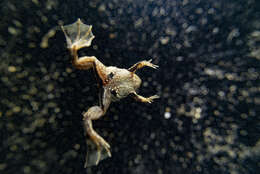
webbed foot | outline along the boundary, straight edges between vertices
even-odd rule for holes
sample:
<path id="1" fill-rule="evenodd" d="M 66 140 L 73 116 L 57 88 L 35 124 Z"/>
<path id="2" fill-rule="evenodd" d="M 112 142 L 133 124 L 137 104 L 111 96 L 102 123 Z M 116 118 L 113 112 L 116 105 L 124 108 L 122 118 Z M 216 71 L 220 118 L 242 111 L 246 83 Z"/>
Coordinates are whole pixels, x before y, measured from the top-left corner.
<path id="1" fill-rule="evenodd" d="M 109 149 L 110 147 L 110 145 L 103 139 L 104 138 L 98 137 L 102 139 L 101 140 L 97 140 L 93 141 L 92 137 L 90 141 L 88 138 L 87 143 L 87 153 L 85 162 L 84 166 L 85 168 L 88 167 L 95 165 L 98 165 L 100 161 L 105 159 L 109 157 L 111 157 L 111 153 Z"/>
<path id="2" fill-rule="evenodd" d="M 92 135 L 94 134 L 90 135 L 92 141 L 96 144 L 97 148 L 97 156 L 98 154 L 97 158 L 96 165 L 98 164 L 101 158 L 101 153 L 102 149 L 105 149 L 109 157 L 111 157 L 111 153 L 109 149 L 110 149 L 110 145 L 100 136 L 97 134 Z"/>
<path id="3" fill-rule="evenodd" d="M 78 50 L 84 47 L 88 47 L 92 44 L 91 43 L 95 36 L 93 35 L 92 31 L 92 27 L 91 25 L 87 25 L 83 23 L 82 23 L 80 19 L 77 20 L 77 21 L 72 24 L 61 26 L 62 31 L 63 31 L 66 38 L 67 46 L 68 49 L 74 49 Z"/>

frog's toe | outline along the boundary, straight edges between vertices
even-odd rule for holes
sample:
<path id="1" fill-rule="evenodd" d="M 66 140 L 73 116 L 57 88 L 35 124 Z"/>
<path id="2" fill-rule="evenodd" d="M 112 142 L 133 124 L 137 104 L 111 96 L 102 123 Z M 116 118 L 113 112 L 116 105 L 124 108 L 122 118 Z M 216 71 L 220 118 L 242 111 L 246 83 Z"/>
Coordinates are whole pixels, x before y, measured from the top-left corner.
<path id="1" fill-rule="evenodd" d="M 95 166 L 99 164 L 99 162 L 109 157 L 111 157 L 111 153 L 110 153 L 109 149 L 107 149 L 100 143 L 93 142 L 92 140 L 87 139 L 87 152 L 84 166 L 85 168 L 88 167 Z"/>
<path id="2" fill-rule="evenodd" d="M 148 98 L 148 103 L 152 103 L 154 99 L 156 99 L 160 97 L 158 95 L 154 95 Z"/>
<path id="3" fill-rule="evenodd" d="M 97 166 L 99 162 L 101 157 L 101 149 L 98 145 L 97 150 L 97 157 L 96 164 Z"/>
<path id="4" fill-rule="evenodd" d="M 157 95 L 150 96 L 152 97 L 150 98 L 154 99 L 161 98 Z"/>
<path id="5" fill-rule="evenodd" d="M 153 64 L 151 64 L 151 67 L 155 69 L 156 69 L 160 66 Z"/>
<path id="6" fill-rule="evenodd" d="M 101 144 L 105 149 L 109 157 L 111 157 L 110 146 L 105 140 L 104 140 L 100 142 Z"/>
<path id="7" fill-rule="evenodd" d="M 150 60 L 146 61 L 146 66 L 148 66 L 152 68 L 157 69 L 159 66 L 152 63 L 151 64 L 152 60 L 151 58 Z"/>

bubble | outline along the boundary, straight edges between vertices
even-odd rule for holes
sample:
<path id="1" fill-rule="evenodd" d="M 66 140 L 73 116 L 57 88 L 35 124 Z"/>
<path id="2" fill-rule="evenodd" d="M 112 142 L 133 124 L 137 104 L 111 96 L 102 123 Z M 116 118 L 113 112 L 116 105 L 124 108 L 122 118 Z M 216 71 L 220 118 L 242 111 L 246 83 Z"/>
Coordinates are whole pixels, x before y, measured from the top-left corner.
<path id="1" fill-rule="evenodd" d="M 171 118 L 171 113 L 169 112 L 165 112 L 164 114 L 164 118 L 167 119 Z"/>

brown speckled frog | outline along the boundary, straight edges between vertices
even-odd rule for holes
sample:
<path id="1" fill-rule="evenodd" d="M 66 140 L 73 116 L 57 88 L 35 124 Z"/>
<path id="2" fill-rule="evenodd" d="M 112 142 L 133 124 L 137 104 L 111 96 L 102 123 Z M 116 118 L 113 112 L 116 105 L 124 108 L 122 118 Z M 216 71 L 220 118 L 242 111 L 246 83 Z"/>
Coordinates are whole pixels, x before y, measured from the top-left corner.
<path id="1" fill-rule="evenodd" d="M 146 98 L 137 94 L 136 91 L 140 86 L 142 80 L 135 74 L 136 70 L 137 70 L 146 66 L 156 69 L 158 66 L 151 63 L 151 60 L 147 61 L 141 61 L 135 64 L 131 67 L 127 69 L 118 68 L 113 66 L 106 66 L 99 61 L 96 57 L 92 56 L 86 56 L 79 58 L 77 52 L 81 48 L 90 46 L 94 36 L 91 30 L 92 26 L 83 24 L 79 18 L 75 23 L 61 27 L 65 35 L 67 43 L 67 47 L 72 55 L 72 63 L 75 68 L 83 70 L 87 70 L 92 68 L 97 75 L 100 82 L 100 98 L 99 106 L 93 106 L 89 108 L 87 112 L 83 113 L 84 126 L 87 134 L 95 145 L 96 147 L 95 153 L 90 153 L 90 158 L 87 154 L 85 165 L 85 167 L 99 164 L 100 159 L 101 160 L 107 157 L 105 156 L 111 157 L 110 146 L 93 128 L 92 124 L 92 120 L 98 119 L 105 114 L 111 102 L 120 100 L 125 97 L 130 96 L 137 100 L 137 101 L 151 103 L 153 99 L 160 98 L 156 95 L 154 95 Z M 102 153 L 105 149 L 106 153 Z"/>

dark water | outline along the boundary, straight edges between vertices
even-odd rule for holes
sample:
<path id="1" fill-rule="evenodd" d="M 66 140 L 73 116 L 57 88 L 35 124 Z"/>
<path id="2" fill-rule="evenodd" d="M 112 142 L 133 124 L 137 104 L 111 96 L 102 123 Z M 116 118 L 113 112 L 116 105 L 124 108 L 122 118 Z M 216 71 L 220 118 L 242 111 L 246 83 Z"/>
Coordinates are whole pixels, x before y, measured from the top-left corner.
<path id="1" fill-rule="evenodd" d="M 259 4 L 256 0 L 241 1 L 189 0 L 101 0 L 91 1 L 79 0 L 69 1 L 49 0 L 45 1 L 31 0 L 5 0 L 1 1 L 0 44 L 1 61 L 0 66 L 0 139 L 0 173 L 6 174 L 21 173 L 99 173 L 169 174 L 190 173 L 209 173 L 256 174 L 259 167 L 260 155 L 260 143 L 259 139 L 260 125 L 259 119 L 260 91 L 259 75 L 260 65 L 259 43 L 260 39 Z M 71 64 L 63 33 L 59 31 L 52 37 L 48 39 L 48 33 L 60 23 L 70 24 L 80 17 L 84 23 L 93 25 L 94 40 L 91 47 L 80 51 L 81 55 L 94 55 L 104 64 L 127 68 L 140 60 L 152 58 L 160 67 L 157 71 L 147 68 L 143 69 L 138 72 L 144 83 L 138 92 L 144 96 L 157 94 L 162 97 L 151 104 L 138 103 L 130 98 L 112 104 L 104 118 L 94 122 L 95 129 L 111 144 L 112 158 L 103 161 L 96 167 L 83 169 L 86 150 L 81 112 L 98 103 L 98 91 L 92 71 L 82 71 L 74 69 Z"/>

